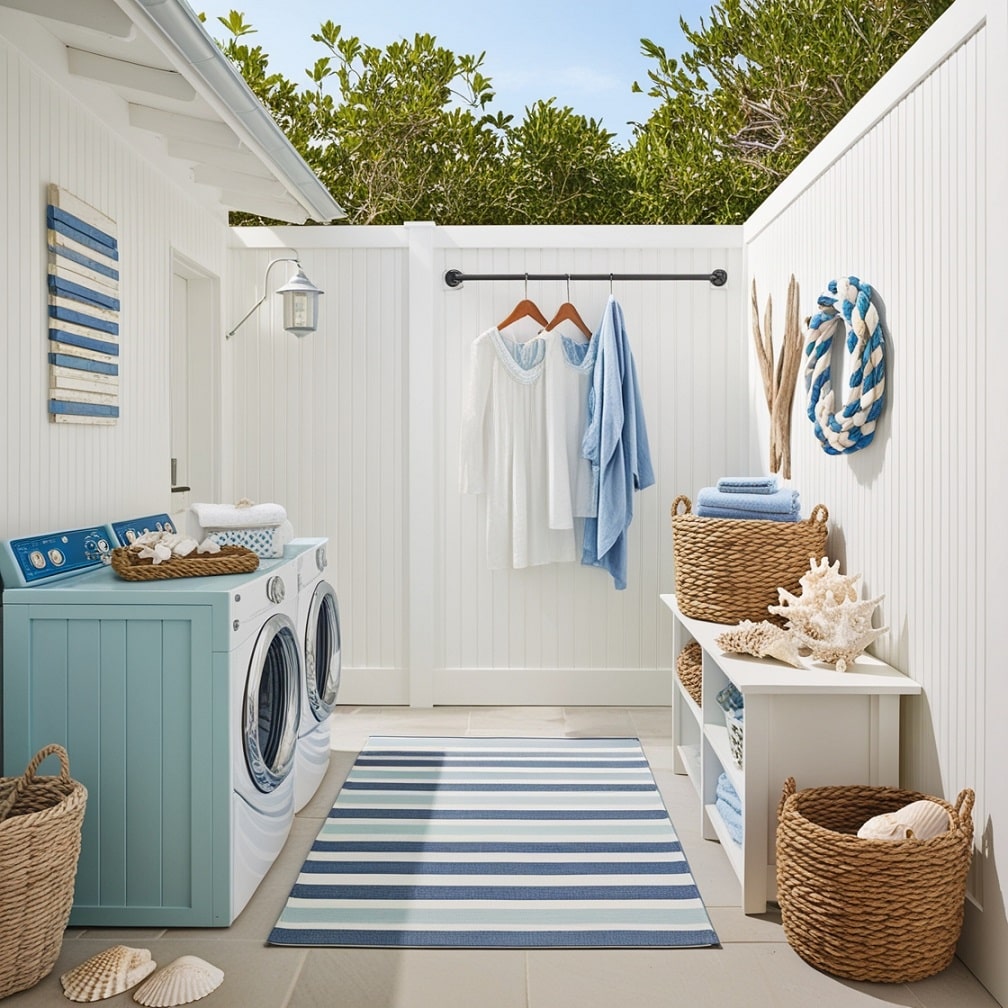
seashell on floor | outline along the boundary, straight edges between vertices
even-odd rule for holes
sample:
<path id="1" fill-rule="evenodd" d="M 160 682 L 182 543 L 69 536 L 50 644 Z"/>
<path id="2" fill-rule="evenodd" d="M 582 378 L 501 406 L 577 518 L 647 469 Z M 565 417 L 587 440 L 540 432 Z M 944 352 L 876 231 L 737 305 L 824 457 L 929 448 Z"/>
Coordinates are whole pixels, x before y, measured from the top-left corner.
<path id="1" fill-rule="evenodd" d="M 66 998 L 76 1002 L 93 1002 L 114 996 L 131 988 L 152 973 L 156 966 L 149 950 L 120 945 L 115 945 L 95 955 L 60 976 Z"/>

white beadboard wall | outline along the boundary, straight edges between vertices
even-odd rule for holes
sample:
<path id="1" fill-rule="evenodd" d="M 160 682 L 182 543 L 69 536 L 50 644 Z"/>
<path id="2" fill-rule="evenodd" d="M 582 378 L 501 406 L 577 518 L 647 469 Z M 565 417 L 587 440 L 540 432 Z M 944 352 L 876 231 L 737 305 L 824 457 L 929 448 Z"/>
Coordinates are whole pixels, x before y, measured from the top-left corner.
<path id="1" fill-rule="evenodd" d="M 70 82 L 65 73 L 65 54 L 56 51 L 42 62 L 23 56 L 24 38 L 16 49 L 4 37 L 0 20 L 0 207 L 9 241 L 0 246 L 0 316 L 4 318 L 3 441 L 0 536 L 6 538 L 169 510 L 169 438 L 168 323 L 172 249 L 219 277 L 227 261 L 228 228 L 225 214 L 211 214 L 167 182 L 98 116 L 115 112 L 85 101 L 87 88 Z M 45 209 L 49 182 L 60 186 L 115 219 L 121 254 L 121 417 L 114 426 L 54 424 L 48 420 L 46 245 Z"/>
<path id="2" fill-rule="evenodd" d="M 689 494 L 747 459 L 746 351 L 739 329 L 742 260 L 739 228 L 440 228 L 420 223 L 397 228 L 236 229 L 234 317 L 259 296 L 266 264 L 294 243 L 309 277 L 325 291 L 319 332 L 299 341 L 281 332 L 278 300 L 239 330 L 227 349 L 234 371 L 234 494 L 284 501 L 299 534 L 329 535 L 343 626 L 344 702 L 442 704 L 663 703 L 671 699 L 671 627 L 656 598 L 673 587 L 670 505 L 677 493 Z M 624 309 L 641 383 L 657 485 L 638 494 L 631 533 L 628 589 L 618 593 L 603 571 L 572 564 L 492 573 L 486 569 L 484 501 L 458 493 L 459 417 L 470 343 L 480 332 L 505 316 L 525 292 L 522 282 L 470 281 L 455 291 L 443 283 L 443 272 L 707 272 L 727 268 L 730 283 L 617 281 L 613 290 Z M 610 291 L 608 282 L 573 281 L 570 296 L 590 325 L 599 319 Z M 549 316 L 567 296 L 565 281 L 530 281 L 529 294 Z"/>
<path id="3" fill-rule="evenodd" d="M 1003 321 L 987 295 L 1004 284 L 1005 144 L 998 136 L 1006 116 L 1003 58 L 1007 38 L 1003 0 L 959 0 L 745 225 L 747 283 L 756 280 L 761 306 L 772 293 L 781 330 L 787 279 L 792 272 L 800 283 L 803 319 L 812 314 L 828 280 L 854 274 L 874 287 L 887 340 L 887 402 L 872 446 L 851 456 L 831 457 L 822 451 L 805 414 L 804 382 L 799 380 L 793 424 L 793 482 L 807 502 L 822 501 L 830 508 L 830 552 L 846 572 L 863 572 L 865 595 L 885 595 L 880 618 L 891 629 L 873 645 L 876 653 L 923 684 L 923 695 L 902 700 L 901 777 L 904 787 L 953 800 L 964 786 L 976 789 L 977 847 L 962 956 L 1003 1003 L 1008 1003 L 1003 882 L 1005 871 L 1005 794 L 999 770 L 1006 756 L 1003 725 L 1005 689 L 1002 683 L 1005 644 L 1003 512 L 1006 461 L 999 423 L 1005 359 Z M 750 350 L 750 401 L 758 432 L 751 464 L 764 464 L 767 422 L 759 373 Z M 833 360 L 834 389 L 845 400 L 850 364 L 838 353 Z"/>

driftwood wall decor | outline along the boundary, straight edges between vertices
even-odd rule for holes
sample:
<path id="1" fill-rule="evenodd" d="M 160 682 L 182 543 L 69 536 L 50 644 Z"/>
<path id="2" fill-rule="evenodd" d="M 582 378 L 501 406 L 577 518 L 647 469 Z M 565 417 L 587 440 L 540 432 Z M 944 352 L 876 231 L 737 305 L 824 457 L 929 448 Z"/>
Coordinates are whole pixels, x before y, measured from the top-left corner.
<path id="1" fill-rule="evenodd" d="M 762 378 L 766 402 L 770 418 L 769 473 L 780 473 L 786 480 L 791 478 L 790 446 L 792 403 L 803 349 L 799 310 L 799 294 L 797 281 L 792 274 L 788 286 L 783 339 L 775 366 L 772 327 L 772 298 L 768 296 L 761 329 L 756 283 L 753 279 L 751 295 L 753 337 Z"/>

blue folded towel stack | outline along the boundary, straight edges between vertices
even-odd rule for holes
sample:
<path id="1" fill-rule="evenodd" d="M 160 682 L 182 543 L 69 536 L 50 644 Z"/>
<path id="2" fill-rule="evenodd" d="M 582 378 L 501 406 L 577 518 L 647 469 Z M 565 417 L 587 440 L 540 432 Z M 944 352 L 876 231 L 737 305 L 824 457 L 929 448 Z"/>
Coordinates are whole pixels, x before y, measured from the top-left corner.
<path id="1" fill-rule="evenodd" d="M 726 773 L 722 772 L 717 781 L 715 799 L 715 806 L 723 821 L 731 838 L 736 844 L 741 845 L 743 836 L 742 805 L 738 795 L 730 781 Z"/>
<path id="2" fill-rule="evenodd" d="M 760 490 L 753 492 L 738 490 L 724 491 L 711 486 L 699 490 L 696 512 L 697 516 L 735 519 L 764 520 L 780 522 L 796 522 L 800 520 L 800 501 L 798 491 L 785 488 L 771 492 Z"/>
<path id="3" fill-rule="evenodd" d="M 776 475 L 767 475 L 765 476 L 729 476 L 720 478 L 717 482 L 716 489 L 723 492 L 732 493 L 752 493 L 771 494 L 776 492 L 779 488 L 778 480 Z"/>

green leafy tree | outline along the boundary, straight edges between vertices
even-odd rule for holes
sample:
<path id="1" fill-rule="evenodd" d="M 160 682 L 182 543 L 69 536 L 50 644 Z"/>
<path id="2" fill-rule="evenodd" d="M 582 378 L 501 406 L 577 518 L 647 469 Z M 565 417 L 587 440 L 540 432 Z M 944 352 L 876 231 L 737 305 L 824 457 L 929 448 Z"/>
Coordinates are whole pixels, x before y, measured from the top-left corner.
<path id="1" fill-rule="evenodd" d="M 690 48 L 677 62 L 656 42 L 643 38 L 641 50 L 657 64 L 649 73 L 651 95 L 661 102 L 651 118 L 637 130 L 626 160 L 635 183 L 637 216 L 654 222 L 739 223 L 746 218 L 950 4 L 952 0 L 867 0 L 839 5 L 831 0 L 721 0 L 696 30 L 680 22 Z"/>
<path id="2" fill-rule="evenodd" d="M 720 0 L 696 29 L 680 21 L 689 49 L 677 61 L 657 42 L 642 38 L 642 52 L 653 61 L 647 92 L 660 102 L 652 115 L 635 129 L 631 146 L 622 151 L 601 124 L 547 99 L 527 107 L 521 123 L 493 110 L 494 91 L 483 69 L 485 54 L 457 56 L 426 33 L 379 48 L 366 45 L 329 20 L 311 37 L 324 51 L 308 71 L 305 88 L 269 70 L 268 54 L 248 40 L 256 31 L 237 10 L 218 20 L 230 36 L 221 46 L 312 168 L 347 211 L 350 223 L 398 224 L 406 220 L 433 220 L 441 224 L 740 223 L 755 209 L 951 2 L 946 0 Z M 235 214 L 236 223 L 257 219 Z"/>

